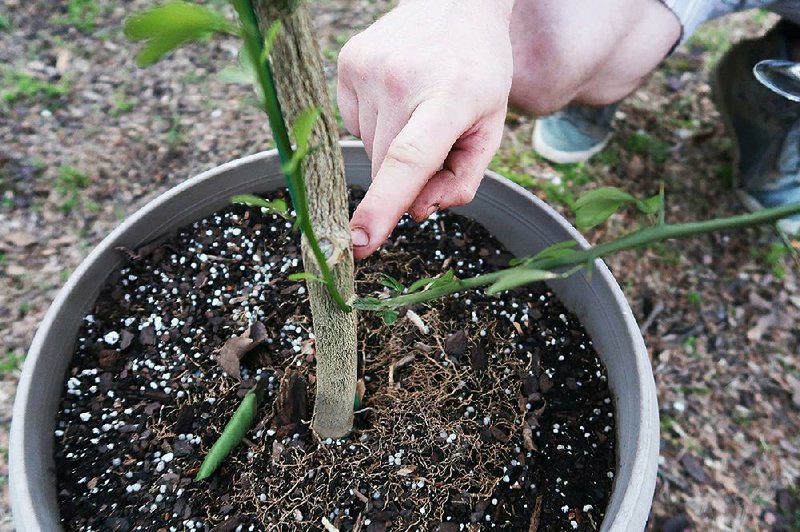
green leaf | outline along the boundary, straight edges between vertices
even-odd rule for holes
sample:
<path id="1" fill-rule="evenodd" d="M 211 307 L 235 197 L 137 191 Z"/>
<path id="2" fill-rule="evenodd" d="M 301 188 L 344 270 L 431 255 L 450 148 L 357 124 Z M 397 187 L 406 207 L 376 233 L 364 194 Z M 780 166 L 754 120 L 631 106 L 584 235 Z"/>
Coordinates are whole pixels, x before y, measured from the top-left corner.
<path id="1" fill-rule="evenodd" d="M 268 59 L 275 42 L 277 36 L 282 26 L 281 20 L 276 20 L 270 25 L 264 38 L 263 58 L 266 63 L 267 58 Z"/>
<path id="2" fill-rule="evenodd" d="M 457 280 L 455 273 L 453 269 L 449 269 L 448 271 L 436 278 L 434 280 L 428 288 L 428 290 L 441 287 L 446 286 Z"/>
<path id="3" fill-rule="evenodd" d="M 375 311 L 385 309 L 385 305 L 386 306 L 382 300 L 376 297 L 370 296 L 365 297 L 357 298 L 353 301 L 352 305 L 356 310 Z"/>
<path id="4" fill-rule="evenodd" d="M 637 203 L 637 199 L 623 190 L 613 187 L 602 187 L 586 193 L 577 200 L 575 205 L 576 221 L 576 225 L 581 229 L 589 229 L 605 221 L 623 205 L 627 203 Z"/>
<path id="5" fill-rule="evenodd" d="M 522 268 L 509 270 L 497 281 L 490 286 L 487 290 L 487 294 L 492 295 L 508 290 L 536 282 L 558 277 L 558 275 L 548 271 L 532 269 L 526 269 Z"/>
<path id="6" fill-rule="evenodd" d="M 124 34 L 130 41 L 145 41 L 145 46 L 136 56 L 137 64 L 141 67 L 151 65 L 173 50 L 192 40 L 196 40 L 211 32 L 235 33 L 235 27 L 225 20 L 221 15 L 202 6 L 193 3 L 177 1 L 148 9 L 129 18 L 124 24 Z"/>
<path id="7" fill-rule="evenodd" d="M 409 294 L 417 292 L 423 289 L 426 290 L 430 290 L 434 288 L 445 286 L 457 281 L 454 271 L 451 269 L 444 273 L 435 277 L 430 277 L 419 279 L 410 285 L 407 290 Z"/>
<path id="8" fill-rule="evenodd" d="M 552 245 L 540 251 L 529 260 L 542 260 L 560 257 L 575 252 L 574 248 L 578 245 L 575 240 L 565 240 Z"/>
<path id="9" fill-rule="evenodd" d="M 662 198 L 660 193 L 649 198 L 642 200 L 637 201 L 637 207 L 642 213 L 649 214 L 653 214 L 657 213 L 661 209 L 662 203 Z"/>
<path id="10" fill-rule="evenodd" d="M 195 478 L 198 482 L 211 476 L 225 459 L 239 444 L 255 421 L 259 404 L 263 399 L 266 380 L 260 380 L 257 385 L 248 391 L 239 406 L 206 456 Z"/>
<path id="11" fill-rule="evenodd" d="M 414 293 L 424 288 L 429 284 L 430 284 L 436 280 L 436 277 L 427 277 L 418 280 L 414 282 L 408 287 L 407 291 L 410 295 L 410 293 Z"/>
<path id="12" fill-rule="evenodd" d="M 323 279 L 308 272 L 297 272 L 299 273 L 294 273 L 287 276 L 287 279 L 291 281 L 299 281 L 303 280 L 324 283 L 324 279 Z"/>
<path id="13" fill-rule="evenodd" d="M 250 85 L 254 83 L 254 79 L 253 72 L 244 68 L 231 66 L 225 66 L 217 75 L 219 80 L 224 83 L 229 84 L 237 84 Z M 261 107 L 256 101 L 256 107 L 260 108 Z"/>
<path id="14" fill-rule="evenodd" d="M 300 114 L 292 127 L 293 134 L 296 147 L 292 159 L 281 168 L 286 174 L 290 174 L 294 173 L 301 162 L 310 151 L 310 142 L 313 128 L 321 113 L 318 108 L 311 108 L 305 110 Z"/>
<path id="15" fill-rule="evenodd" d="M 382 313 L 383 322 L 387 325 L 391 325 L 397 321 L 398 317 L 398 312 L 391 310 L 387 310 Z"/>
<path id="16" fill-rule="evenodd" d="M 381 283 L 384 287 L 388 288 L 392 291 L 402 293 L 405 288 L 398 280 L 389 275 L 384 273 L 382 276 Z"/>
<path id="17" fill-rule="evenodd" d="M 286 201 L 281 199 L 271 200 L 267 200 L 254 195 L 245 194 L 247 195 L 238 195 L 231 198 L 232 203 L 240 204 L 265 209 L 267 212 L 279 215 L 288 220 L 291 219 Z"/>

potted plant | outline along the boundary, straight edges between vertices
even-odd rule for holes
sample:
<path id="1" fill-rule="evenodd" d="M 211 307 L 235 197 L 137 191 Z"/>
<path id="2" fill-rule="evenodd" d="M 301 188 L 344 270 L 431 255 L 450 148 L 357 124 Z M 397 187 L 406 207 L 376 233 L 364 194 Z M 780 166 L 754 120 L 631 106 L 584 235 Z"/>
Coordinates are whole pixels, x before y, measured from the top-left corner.
<path id="1" fill-rule="evenodd" d="M 275 109 L 277 101 L 264 67 L 263 40 L 256 30 L 252 11 L 242 16 L 246 37 L 251 38 L 250 58 L 261 58 L 256 66 L 263 97 L 272 110 L 270 114 L 280 151 L 261 154 L 230 163 L 196 177 L 152 202 L 124 223 L 98 246 L 69 280 L 48 313 L 32 345 L 18 390 L 11 444 L 11 483 L 15 518 L 20 529 L 54 529 L 59 526 L 56 491 L 52 475 L 54 418 L 63 386 L 63 377 L 72 353 L 72 342 L 63 342 L 64 338 L 75 339 L 85 312 L 92 306 L 104 281 L 112 277 L 124 261 L 117 248 L 137 250 L 225 206 L 232 195 L 270 192 L 281 186 L 284 172 L 289 173 L 295 208 L 300 209 L 305 238 L 325 245 L 308 244 L 305 258 L 315 320 L 337 314 L 348 322 L 354 315 L 341 307 L 347 305 L 381 313 L 391 322 L 397 309 L 445 294 L 482 286 L 494 286 L 498 290 L 548 278 L 550 287 L 587 330 L 606 369 L 615 404 L 617 459 L 613 489 L 602 528 L 624 530 L 642 527 L 647 516 L 655 480 L 658 434 L 654 384 L 642 340 L 625 300 L 606 267 L 595 259 L 603 254 L 664 239 L 777 219 L 787 213 L 783 211 L 696 225 L 670 226 L 660 220 L 657 226 L 590 250 L 584 239 L 561 218 L 527 192 L 489 173 L 472 204 L 457 211 L 478 221 L 520 259 L 513 268 L 487 276 L 436 284 L 432 279 L 423 289 L 385 299 L 353 299 L 341 282 L 352 285 L 352 273 L 337 273 L 336 268 L 348 269 L 348 246 L 326 236 L 343 230 L 327 226 L 333 217 L 318 216 L 330 203 L 309 197 L 309 211 L 303 216 L 302 186 L 314 192 L 326 187 L 326 180 L 304 183 L 298 172 L 307 164 L 335 164 L 331 119 L 314 122 L 308 109 L 325 106 L 319 93 L 307 101 L 298 93 L 283 102 L 297 102 L 288 114 L 294 118 L 296 151 L 292 151 Z M 589 222 L 606 216 L 622 203 L 633 202 L 646 211 L 656 211 L 663 200 L 640 202 L 617 191 L 603 190 L 583 201 L 583 215 Z M 339 419 L 332 426 L 351 423 L 356 385 L 355 352 L 352 346 L 347 371 L 337 371 L 343 388 L 336 395 L 340 404 L 330 409 Z M 365 186 L 369 180 L 369 163 L 358 145 L 343 144 L 348 182 Z M 293 9 L 283 23 L 288 38 L 309 35 L 307 14 Z M 588 261 L 593 271 L 567 276 L 553 273 L 571 265 L 585 265 Z M 283 80 L 312 76 L 309 85 L 319 87 L 314 70 L 275 76 Z M 319 348 L 327 341 L 318 333 L 316 339 L 317 384 L 324 355 Z M 336 439 L 344 433 L 320 423 L 318 416 L 313 428 Z M 230 28 L 212 16 L 198 26 L 201 30 Z M 338 173 L 328 167 L 305 173 L 311 179 Z M 274 34 L 276 54 L 293 49 Z M 330 278 L 336 279 L 340 296 L 330 295 Z M 294 69 L 304 61 L 274 61 Z M 309 145 L 327 147 L 306 157 Z M 342 338 L 337 333 L 328 343 L 339 348 Z M 296 50 L 313 50 L 313 40 L 308 41 Z M 343 181 L 337 193 L 343 211 Z M 327 262 L 334 262 L 332 271 L 324 272 Z"/>

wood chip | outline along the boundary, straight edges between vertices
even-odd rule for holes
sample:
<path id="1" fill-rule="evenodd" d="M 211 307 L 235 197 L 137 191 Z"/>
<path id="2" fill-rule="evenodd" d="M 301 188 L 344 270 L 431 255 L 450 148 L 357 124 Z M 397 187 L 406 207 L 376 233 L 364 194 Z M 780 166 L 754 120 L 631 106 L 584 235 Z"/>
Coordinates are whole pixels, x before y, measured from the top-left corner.
<path id="1" fill-rule="evenodd" d="M 32 245 L 36 242 L 36 238 L 29 233 L 22 231 L 13 231 L 8 233 L 4 237 L 5 241 L 13 246 L 21 248 L 27 247 Z"/>
<path id="2" fill-rule="evenodd" d="M 339 532 L 339 529 L 334 526 L 328 519 L 327 517 L 323 516 L 322 519 L 322 523 L 325 529 L 329 532 Z"/>
<path id="3" fill-rule="evenodd" d="M 444 348 L 445 353 L 452 356 L 460 356 L 466 353 L 468 348 L 468 338 L 466 330 L 461 329 L 450 335 L 445 339 Z"/>
<path id="4" fill-rule="evenodd" d="M 536 532 L 538 531 L 541 513 L 542 507 L 543 495 L 537 496 L 533 512 L 532 513 L 529 528 L 529 532 Z"/>
<path id="5" fill-rule="evenodd" d="M 389 385 L 393 385 L 395 383 L 394 378 L 394 373 L 396 369 L 399 369 L 413 361 L 415 358 L 415 354 L 409 354 L 394 363 L 390 364 L 389 368 L 388 381 Z"/>
<path id="6" fill-rule="evenodd" d="M 414 324 L 421 334 L 425 335 L 429 333 L 429 329 L 427 325 L 423 321 L 418 314 L 410 309 L 406 311 L 406 317 Z"/>

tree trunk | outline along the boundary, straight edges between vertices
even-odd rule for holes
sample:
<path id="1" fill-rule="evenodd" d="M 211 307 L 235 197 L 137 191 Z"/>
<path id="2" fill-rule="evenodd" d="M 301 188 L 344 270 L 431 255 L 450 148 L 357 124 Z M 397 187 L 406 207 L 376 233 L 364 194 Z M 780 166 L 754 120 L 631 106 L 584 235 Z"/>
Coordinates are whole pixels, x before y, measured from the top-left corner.
<path id="1" fill-rule="evenodd" d="M 321 111 L 321 117 L 315 125 L 311 140 L 312 150 L 303 163 L 311 224 L 330 265 L 339 290 L 346 302 L 354 295 L 353 261 L 343 160 L 338 143 L 338 132 L 324 75 L 321 53 L 314 34 L 310 16 L 305 6 L 297 1 L 254 0 L 253 4 L 263 33 L 275 19 L 283 22 L 271 52 L 275 82 L 281 106 L 288 124 L 292 124 L 301 112 L 316 107 Z M 344 312 L 334 303 L 323 283 L 308 282 L 316 346 L 316 398 L 312 427 L 323 439 L 344 437 L 352 428 L 357 366 L 356 311 Z M 305 271 L 321 276 L 313 254 L 303 238 L 303 260 Z"/>

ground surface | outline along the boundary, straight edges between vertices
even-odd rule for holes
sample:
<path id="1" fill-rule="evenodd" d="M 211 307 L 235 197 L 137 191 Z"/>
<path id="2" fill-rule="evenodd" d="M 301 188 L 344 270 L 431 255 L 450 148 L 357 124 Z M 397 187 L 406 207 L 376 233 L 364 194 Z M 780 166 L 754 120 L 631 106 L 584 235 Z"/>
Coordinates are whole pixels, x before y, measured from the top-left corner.
<path id="1" fill-rule="evenodd" d="M 197 172 L 268 146 L 266 123 L 250 105 L 249 89 L 221 83 L 214 74 L 236 55 L 234 40 L 211 41 L 179 52 L 157 68 L 141 72 L 133 65 L 131 48 L 120 35 L 120 20 L 145 2 L 118 3 L 76 0 L 58 2 L 3 0 L 0 4 L 0 305 L 0 448 L 5 448 L 19 366 L 40 319 L 66 277 L 112 227 L 151 198 Z M 775 234 L 767 230 L 708 237 L 611 258 L 610 263 L 645 333 L 658 387 L 662 429 L 662 460 L 650 527 L 655 530 L 724 530 L 769 529 L 782 523 L 800 528 L 796 491 L 800 478 L 800 269 L 781 246 L 774 246 Z M 774 20 L 757 12 L 709 25 L 621 106 L 618 133 L 606 152 L 589 165 L 553 167 L 536 158 L 529 148 L 531 119 L 510 115 L 505 142 L 492 167 L 518 180 L 571 216 L 569 206 L 577 192 L 600 185 L 616 185 L 641 195 L 654 193 L 663 179 L 668 191 L 670 220 L 679 221 L 741 212 L 734 194 L 722 185 L 731 172 L 731 146 L 712 101 L 706 79 L 710 68 L 731 42 L 759 33 Z M 318 1 L 318 20 L 329 60 L 347 37 L 386 9 L 386 1 Z M 624 232 L 639 222 L 631 214 L 621 214 L 588 236 L 593 242 Z M 11 528 L 5 493 L 0 501 L 0 527 Z M 5 452 L 0 457 L 0 475 L 6 475 Z"/>

